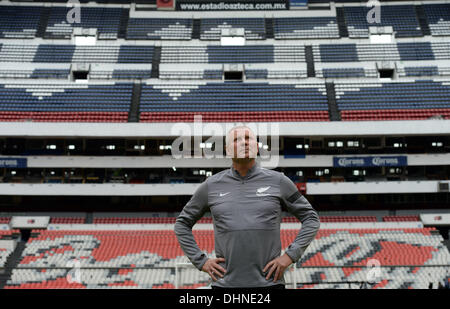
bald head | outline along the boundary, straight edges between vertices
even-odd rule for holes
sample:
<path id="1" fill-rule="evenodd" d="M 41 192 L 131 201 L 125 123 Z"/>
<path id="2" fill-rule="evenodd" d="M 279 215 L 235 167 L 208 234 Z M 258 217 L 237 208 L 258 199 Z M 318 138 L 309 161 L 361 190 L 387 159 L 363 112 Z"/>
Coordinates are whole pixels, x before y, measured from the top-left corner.
<path id="1" fill-rule="evenodd" d="M 257 141 L 256 136 L 250 128 L 246 126 L 236 126 L 231 129 L 227 134 L 226 139 L 226 149 L 227 155 L 231 157 L 233 161 L 238 160 L 251 160 L 256 158 L 258 152 Z"/>

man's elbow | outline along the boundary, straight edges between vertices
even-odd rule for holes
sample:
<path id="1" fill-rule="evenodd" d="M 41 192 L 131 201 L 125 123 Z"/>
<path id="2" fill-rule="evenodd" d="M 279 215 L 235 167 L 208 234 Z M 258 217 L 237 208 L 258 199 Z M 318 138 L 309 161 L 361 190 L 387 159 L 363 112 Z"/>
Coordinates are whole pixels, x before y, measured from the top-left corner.
<path id="1" fill-rule="evenodd" d="M 187 223 L 183 218 L 178 217 L 176 220 L 174 227 L 174 231 L 176 235 L 176 236 L 183 235 L 189 230 L 192 230 L 192 226 Z"/>
<path id="2" fill-rule="evenodd" d="M 312 212 L 310 216 L 307 218 L 303 224 L 307 223 L 311 228 L 317 231 L 320 229 L 320 220 L 318 215 L 316 211 Z"/>

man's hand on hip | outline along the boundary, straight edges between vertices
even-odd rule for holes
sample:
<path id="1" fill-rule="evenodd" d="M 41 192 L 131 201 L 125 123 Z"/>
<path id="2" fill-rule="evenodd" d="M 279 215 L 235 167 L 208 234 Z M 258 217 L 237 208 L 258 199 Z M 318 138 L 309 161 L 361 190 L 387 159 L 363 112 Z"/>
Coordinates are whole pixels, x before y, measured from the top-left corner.
<path id="1" fill-rule="evenodd" d="M 211 278 L 215 281 L 217 281 L 216 275 L 220 276 L 222 279 L 226 271 L 226 270 L 218 264 L 221 262 L 225 262 L 225 258 L 211 258 L 213 259 L 208 259 L 205 263 L 202 268 L 202 272 L 203 271 L 209 274 Z"/>
<path id="2" fill-rule="evenodd" d="M 263 272 L 267 272 L 270 268 L 270 270 L 266 277 L 266 280 L 270 280 L 269 279 L 272 275 L 274 272 L 274 277 L 273 281 L 275 282 L 282 278 L 284 272 L 293 262 L 289 256 L 286 253 L 281 256 L 271 261 L 267 264 L 263 270 Z"/>

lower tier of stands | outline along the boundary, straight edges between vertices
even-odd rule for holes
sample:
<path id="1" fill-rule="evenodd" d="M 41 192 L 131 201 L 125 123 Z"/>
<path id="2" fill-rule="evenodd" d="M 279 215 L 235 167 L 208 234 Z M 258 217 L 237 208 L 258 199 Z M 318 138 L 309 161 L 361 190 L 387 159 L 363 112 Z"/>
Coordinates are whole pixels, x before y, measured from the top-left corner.
<path id="1" fill-rule="evenodd" d="M 16 269 L 9 283 L 4 289 L 172 289 L 176 288 L 187 289 L 195 289 L 207 287 L 212 283 L 207 274 L 194 269 L 182 269 L 178 274 L 178 286 L 175 282 L 176 275 L 173 269 L 149 269 L 127 268 L 87 269 L 81 269 L 78 277 L 72 269 L 40 268 L 42 269 Z M 429 289 L 430 283 L 436 288 L 438 282 L 449 280 L 447 267 L 423 267 L 408 266 L 404 267 L 380 267 L 379 276 L 384 279 L 366 283 L 368 271 L 365 267 L 306 267 L 285 271 L 285 280 L 288 288 L 293 288 L 295 282 L 298 289 L 358 289 L 362 287 L 376 289 Z"/>
<path id="2" fill-rule="evenodd" d="M 175 224 L 177 217 L 97 217 L 93 219 L 93 224 Z M 376 222 L 378 221 L 376 216 L 320 216 L 320 221 L 324 223 L 327 222 L 331 223 L 336 222 Z M 50 224 L 85 224 L 86 222 L 84 217 L 50 217 Z M 410 215 L 406 216 L 382 216 L 382 222 L 403 222 L 420 221 L 420 217 L 417 215 Z M 202 217 L 196 222 L 199 224 L 209 224 L 213 223 L 212 217 Z M 298 219 L 294 217 L 282 217 L 282 223 L 299 223 Z M 0 217 L 0 224 L 9 224 L 11 221 L 11 217 Z"/>
<path id="3" fill-rule="evenodd" d="M 173 230 L 98 230 L 94 231 L 80 230 L 73 231 L 63 230 L 33 230 L 20 259 L 19 265 L 14 269 L 6 287 L 10 289 L 21 288 L 174 288 L 178 277 L 178 285 L 187 288 L 197 288 L 211 284 L 207 275 L 191 267 L 175 270 L 178 263 L 189 263 L 179 245 Z M 367 228 L 365 229 L 321 229 L 298 263 L 301 268 L 285 272 L 285 280 L 289 286 L 296 282 L 298 288 L 347 287 L 351 284 L 367 282 L 368 273 L 372 268 L 368 266 L 373 260 L 378 260 L 381 268 L 376 281 L 371 287 L 376 288 L 426 288 L 430 282 L 441 282 L 448 279 L 448 265 L 450 265 L 450 253 L 444 245 L 442 236 L 433 228 Z M 214 232 L 210 230 L 194 230 L 194 235 L 201 250 L 214 257 Z M 298 230 L 282 229 L 281 234 L 282 249 L 285 249 L 296 237 Z"/>

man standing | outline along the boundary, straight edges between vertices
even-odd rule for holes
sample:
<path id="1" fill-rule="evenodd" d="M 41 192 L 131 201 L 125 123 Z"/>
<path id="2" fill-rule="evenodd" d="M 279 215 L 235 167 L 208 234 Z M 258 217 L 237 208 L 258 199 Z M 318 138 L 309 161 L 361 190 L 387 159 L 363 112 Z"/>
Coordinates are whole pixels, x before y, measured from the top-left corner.
<path id="1" fill-rule="evenodd" d="M 229 131 L 226 138 L 226 152 L 233 162 L 231 168 L 213 175 L 201 184 L 176 220 L 175 232 L 181 247 L 186 255 L 196 268 L 208 273 L 213 280 L 212 288 L 254 288 L 258 287 L 275 288 L 284 288 L 284 272 L 288 266 L 298 261 L 315 236 L 320 226 L 318 215 L 307 200 L 302 196 L 293 182 L 282 173 L 262 168 L 255 161 L 258 152 L 257 141 L 251 129 L 245 126 L 238 126 Z M 192 227 L 208 210 L 211 211 L 214 227 L 215 246 L 216 258 L 209 258 L 199 249 L 192 232 Z M 281 256 L 280 226 L 282 209 L 291 213 L 301 221 L 302 227 L 295 239 Z"/>

